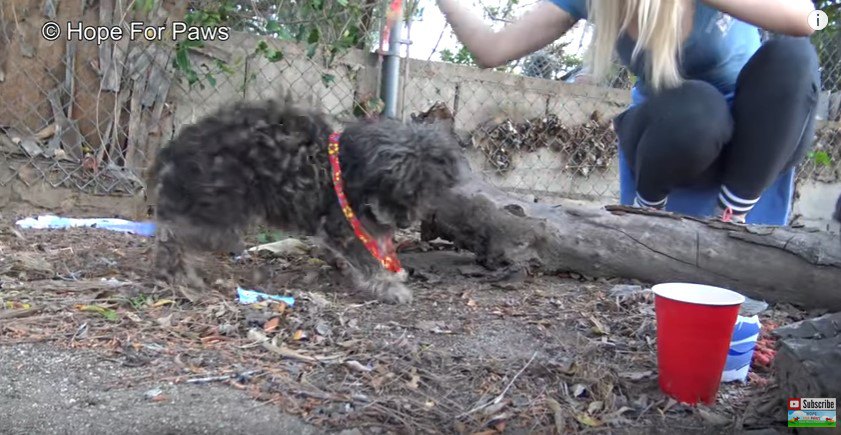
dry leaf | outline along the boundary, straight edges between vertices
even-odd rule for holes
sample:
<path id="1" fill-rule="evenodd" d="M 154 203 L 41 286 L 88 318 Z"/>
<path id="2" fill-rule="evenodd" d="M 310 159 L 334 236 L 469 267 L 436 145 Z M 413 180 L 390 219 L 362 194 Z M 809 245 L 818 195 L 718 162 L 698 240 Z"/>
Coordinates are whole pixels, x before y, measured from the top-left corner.
<path id="1" fill-rule="evenodd" d="M 506 422 L 504 421 L 500 421 L 494 425 L 494 427 L 498 433 L 503 433 L 506 427 Z"/>
<path id="2" fill-rule="evenodd" d="M 224 340 L 224 337 L 214 334 L 211 335 L 203 337 L 201 337 L 200 340 L 203 344 L 209 344 L 222 341 Z"/>
<path id="3" fill-rule="evenodd" d="M 607 335 L 609 332 L 609 327 L 606 326 L 596 318 L 592 315 L 588 317 L 594 326 L 590 329 L 595 333 L 601 335 Z"/>
<path id="4" fill-rule="evenodd" d="M 161 299 L 152 304 L 152 307 L 155 308 L 170 304 L 175 304 L 175 301 L 167 299 Z"/>
<path id="5" fill-rule="evenodd" d="M 483 415 L 489 416 L 497 413 L 507 406 L 510 402 L 510 400 L 504 400 L 497 403 L 489 406 L 483 410 Z"/>
<path id="6" fill-rule="evenodd" d="M 476 307 L 477 305 L 476 301 L 472 299 L 468 299 L 467 303 L 465 304 L 469 307 Z"/>
<path id="7" fill-rule="evenodd" d="M 280 301 L 275 305 L 275 309 L 278 313 L 282 314 L 286 311 L 287 307 L 287 304 L 284 302 Z"/>
<path id="8" fill-rule="evenodd" d="M 369 372 L 373 371 L 373 368 L 364 365 L 357 361 L 353 360 L 347 360 L 349 361 L 345 361 L 345 365 L 350 368 L 357 371 L 364 372 Z"/>
<path id="9" fill-rule="evenodd" d="M 581 384 L 575 384 L 572 388 L 572 392 L 574 397 L 579 397 L 583 395 L 586 390 L 587 389 L 585 385 Z"/>
<path id="10" fill-rule="evenodd" d="M 586 414 L 578 414 L 574 417 L 582 424 L 589 427 L 597 427 L 602 425 L 602 422 L 597 419 L 590 416 Z"/>
<path id="11" fill-rule="evenodd" d="M 406 382 L 406 386 L 411 389 L 417 389 L 419 385 L 420 379 L 420 377 L 413 371 L 410 378 L 411 379 Z"/>
<path id="12" fill-rule="evenodd" d="M 620 377 L 634 381 L 639 381 L 650 377 L 653 375 L 653 371 L 629 371 L 627 372 L 623 372 L 619 373 Z"/>
<path id="13" fill-rule="evenodd" d="M 350 339 L 352 340 L 348 340 L 337 343 L 340 347 L 345 348 L 353 348 L 357 347 L 357 345 L 361 343 L 361 340 L 355 339 Z"/>
<path id="14" fill-rule="evenodd" d="M 370 382 L 371 387 L 377 390 L 381 388 L 385 383 L 395 376 L 391 373 L 387 373 L 387 374 L 373 378 Z"/>
<path id="15" fill-rule="evenodd" d="M 292 341 L 299 341 L 304 339 L 307 337 L 306 333 L 302 330 L 297 330 L 293 333 L 292 337 Z"/>
<path id="16" fill-rule="evenodd" d="M 157 318 L 156 321 L 158 325 L 164 328 L 168 328 L 172 326 L 172 320 L 173 314 L 169 314 L 168 316 Z"/>
<path id="17" fill-rule="evenodd" d="M 278 317 L 274 317 L 270 319 L 265 323 L 263 328 L 265 332 L 270 332 L 278 328 L 280 320 L 280 318 Z"/>
<path id="18" fill-rule="evenodd" d="M 603 402 L 601 401 L 594 401 L 589 404 L 587 412 L 590 414 L 593 414 L 599 411 L 603 408 Z"/>
<path id="19" fill-rule="evenodd" d="M 716 413 L 700 408 L 697 409 L 700 416 L 708 423 L 714 426 L 724 426 L 729 425 L 733 420 L 720 414 Z"/>
<path id="20" fill-rule="evenodd" d="M 553 419 L 555 426 L 556 433 L 561 434 L 565 433 L 565 427 L 562 407 L 559 402 L 550 397 L 547 397 L 546 400 L 547 407 L 552 411 L 553 415 Z"/>

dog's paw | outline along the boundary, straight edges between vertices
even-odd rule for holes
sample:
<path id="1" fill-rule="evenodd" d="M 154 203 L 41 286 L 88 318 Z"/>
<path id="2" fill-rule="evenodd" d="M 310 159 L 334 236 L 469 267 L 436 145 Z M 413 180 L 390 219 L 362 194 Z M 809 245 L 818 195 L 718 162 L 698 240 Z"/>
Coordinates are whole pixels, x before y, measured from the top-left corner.
<path id="1" fill-rule="evenodd" d="M 379 298 L 384 302 L 392 304 L 407 304 L 412 302 L 413 295 L 411 290 L 400 282 L 393 282 L 385 289 L 380 293 Z"/>

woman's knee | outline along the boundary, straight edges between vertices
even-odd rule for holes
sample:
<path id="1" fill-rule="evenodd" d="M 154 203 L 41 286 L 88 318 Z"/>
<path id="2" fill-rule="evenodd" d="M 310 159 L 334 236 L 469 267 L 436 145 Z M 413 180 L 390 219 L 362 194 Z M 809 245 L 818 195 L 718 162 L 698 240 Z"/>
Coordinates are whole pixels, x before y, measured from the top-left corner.
<path id="1" fill-rule="evenodd" d="M 805 37 L 777 37 L 766 42 L 760 47 L 745 66 L 739 76 L 740 88 L 754 84 L 760 86 L 771 86 L 775 88 L 784 90 L 788 88 L 796 92 L 817 92 L 820 85 L 820 65 L 817 51 L 809 39 Z"/>
<path id="2" fill-rule="evenodd" d="M 656 150 L 682 160 L 704 160 L 715 157 L 724 145 L 732 137 L 734 125 L 729 106 L 723 95 L 713 86 L 705 82 L 689 80 L 677 88 L 664 91 L 652 100 L 646 114 L 646 127 L 647 135 L 657 141 L 663 149 Z"/>

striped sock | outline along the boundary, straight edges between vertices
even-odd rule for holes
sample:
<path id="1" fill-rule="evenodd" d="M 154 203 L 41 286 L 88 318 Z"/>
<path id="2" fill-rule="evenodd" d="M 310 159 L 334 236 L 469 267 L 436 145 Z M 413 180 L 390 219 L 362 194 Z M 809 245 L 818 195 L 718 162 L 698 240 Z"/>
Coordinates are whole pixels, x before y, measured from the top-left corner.
<path id="1" fill-rule="evenodd" d="M 649 208 L 661 210 L 664 209 L 667 203 L 667 197 L 662 199 L 658 201 L 648 201 L 641 197 L 639 193 L 637 193 L 634 199 L 633 206 L 639 208 Z"/>
<path id="2" fill-rule="evenodd" d="M 734 217 L 744 217 L 755 205 L 759 200 L 759 198 L 751 199 L 745 199 L 736 195 L 724 185 L 722 185 L 721 190 L 718 196 L 718 204 L 721 209 L 725 210 L 730 209 Z"/>

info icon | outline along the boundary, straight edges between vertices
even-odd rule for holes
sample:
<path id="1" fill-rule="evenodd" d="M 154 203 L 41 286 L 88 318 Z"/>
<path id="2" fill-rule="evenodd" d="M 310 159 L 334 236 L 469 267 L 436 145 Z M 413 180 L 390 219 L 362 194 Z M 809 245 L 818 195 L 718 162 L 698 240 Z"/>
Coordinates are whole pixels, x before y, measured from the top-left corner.
<path id="1" fill-rule="evenodd" d="M 791 411 L 796 411 L 801 410 L 801 403 L 800 399 L 796 398 L 791 398 L 789 399 L 788 400 L 788 410 Z"/>

